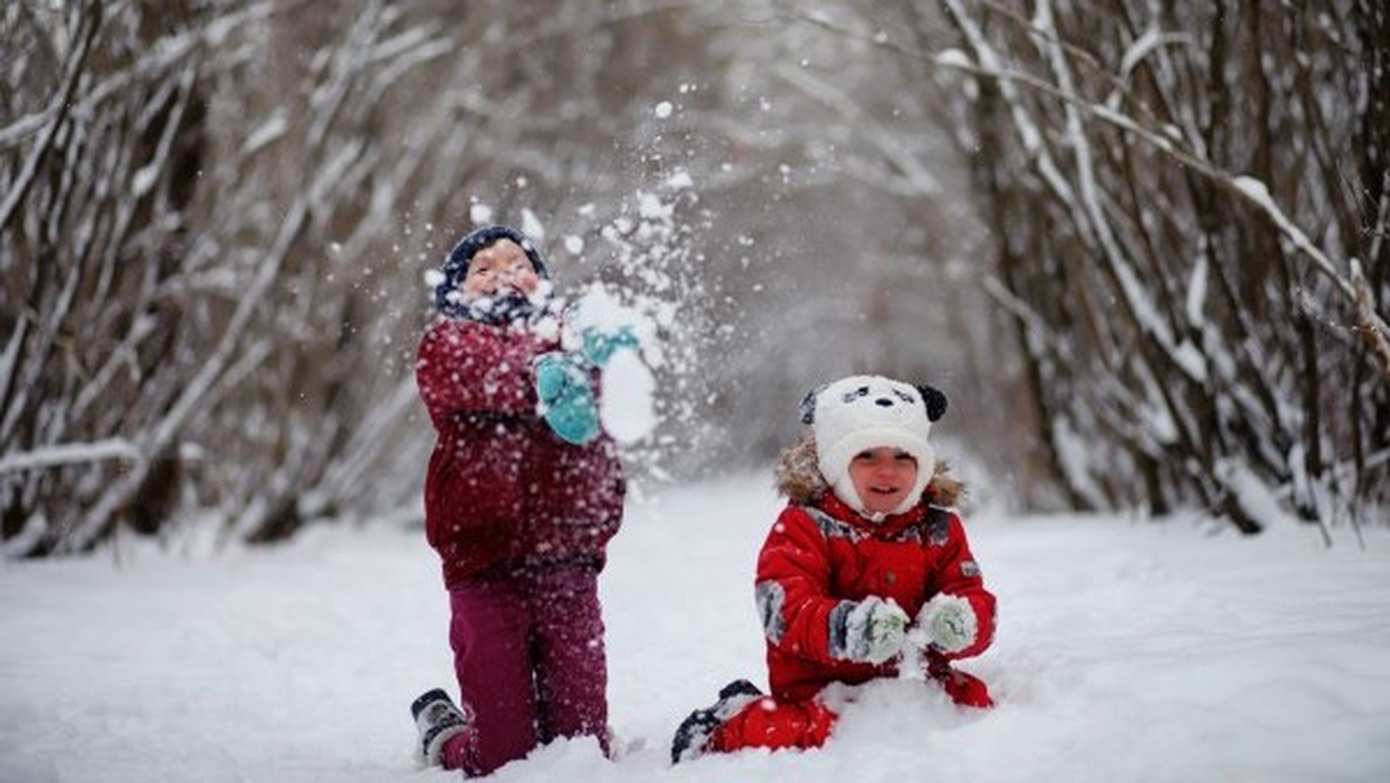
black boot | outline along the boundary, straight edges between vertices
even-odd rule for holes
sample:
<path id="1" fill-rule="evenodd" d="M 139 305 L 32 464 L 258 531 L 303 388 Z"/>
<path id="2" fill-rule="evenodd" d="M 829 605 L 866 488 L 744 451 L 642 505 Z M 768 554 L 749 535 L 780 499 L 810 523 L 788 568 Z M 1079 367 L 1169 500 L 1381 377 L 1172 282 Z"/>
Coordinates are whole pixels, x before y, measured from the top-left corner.
<path id="1" fill-rule="evenodd" d="M 741 679 L 731 682 L 718 692 L 718 701 L 712 706 L 692 712 L 679 726 L 673 739 L 671 754 L 673 764 L 698 757 L 704 752 L 711 736 L 717 728 L 740 711 L 751 701 L 764 695 L 759 689 L 747 680 Z"/>
<path id="2" fill-rule="evenodd" d="M 411 710 L 421 737 L 420 753 L 422 761 L 429 766 L 440 765 L 443 745 L 452 737 L 470 730 L 473 722 L 471 711 L 457 707 L 443 689 L 434 689 L 423 694 L 412 703 Z"/>

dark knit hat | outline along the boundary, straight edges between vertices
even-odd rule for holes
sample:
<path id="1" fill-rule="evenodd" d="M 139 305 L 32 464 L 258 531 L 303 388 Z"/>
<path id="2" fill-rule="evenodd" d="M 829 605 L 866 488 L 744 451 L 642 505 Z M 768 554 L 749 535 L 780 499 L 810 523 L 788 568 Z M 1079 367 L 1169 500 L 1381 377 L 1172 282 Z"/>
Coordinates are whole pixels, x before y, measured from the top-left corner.
<path id="1" fill-rule="evenodd" d="M 448 297 L 455 291 L 461 289 L 472 258 L 480 251 L 498 241 L 505 239 L 513 241 L 524 250 L 538 277 L 549 280 L 547 267 L 534 243 L 520 232 L 507 226 L 494 225 L 477 229 L 464 236 L 455 246 L 441 268 L 443 278 L 434 290 L 436 307 L 443 313 L 457 315 L 461 314 L 461 305 Z"/>

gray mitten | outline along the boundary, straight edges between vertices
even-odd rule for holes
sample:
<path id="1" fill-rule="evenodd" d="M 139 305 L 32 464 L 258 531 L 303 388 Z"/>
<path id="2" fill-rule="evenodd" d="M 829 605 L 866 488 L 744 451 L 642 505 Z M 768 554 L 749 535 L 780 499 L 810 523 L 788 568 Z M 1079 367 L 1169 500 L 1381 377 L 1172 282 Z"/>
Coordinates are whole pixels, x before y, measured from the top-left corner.
<path id="1" fill-rule="evenodd" d="M 975 642 L 978 631 L 978 623 L 974 610 L 966 598 L 940 592 L 924 605 L 917 615 L 916 626 L 932 647 L 947 653 L 960 652 Z"/>
<path id="2" fill-rule="evenodd" d="M 845 636 L 844 657 L 855 661 L 880 664 L 899 654 L 904 643 L 909 617 L 897 604 L 874 596 L 869 596 L 851 607 L 844 617 Z"/>

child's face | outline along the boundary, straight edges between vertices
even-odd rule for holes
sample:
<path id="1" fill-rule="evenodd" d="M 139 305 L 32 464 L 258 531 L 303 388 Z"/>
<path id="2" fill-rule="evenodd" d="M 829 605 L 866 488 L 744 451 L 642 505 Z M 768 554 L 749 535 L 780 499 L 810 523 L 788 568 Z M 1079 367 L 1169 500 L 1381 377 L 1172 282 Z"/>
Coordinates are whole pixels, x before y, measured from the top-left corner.
<path id="1" fill-rule="evenodd" d="M 880 447 L 861 452 L 852 459 L 849 468 L 850 477 L 861 502 L 867 511 L 874 513 L 891 513 L 904 501 L 914 486 L 917 478 L 918 467 L 915 458 L 906 452 L 890 447 Z"/>
<path id="2" fill-rule="evenodd" d="M 505 289 L 511 289 L 530 298 L 539 288 L 539 278 L 524 250 L 516 243 L 508 239 L 501 239 L 476 253 L 471 259 L 462 288 L 465 300 L 471 301 L 486 296 L 493 296 Z"/>

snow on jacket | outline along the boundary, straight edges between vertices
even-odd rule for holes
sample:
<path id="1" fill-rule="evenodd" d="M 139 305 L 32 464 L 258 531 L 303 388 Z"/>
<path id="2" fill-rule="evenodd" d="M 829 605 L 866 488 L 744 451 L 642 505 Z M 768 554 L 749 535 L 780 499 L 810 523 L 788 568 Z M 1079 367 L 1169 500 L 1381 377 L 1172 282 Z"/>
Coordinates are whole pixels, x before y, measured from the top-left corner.
<path id="1" fill-rule="evenodd" d="M 896 676 L 895 663 L 876 665 L 846 660 L 843 648 L 848 611 L 854 603 L 871 595 L 893 600 L 913 619 L 925 602 L 941 592 L 967 599 L 977 618 L 976 640 L 966 648 L 943 658 L 953 659 L 978 655 L 991 644 L 995 622 L 995 598 L 984 586 L 980 570 L 971 553 L 960 518 L 945 507 L 954 503 L 960 486 L 939 467 L 918 506 L 875 523 L 860 515 L 830 492 L 815 467 L 814 442 L 807 439 L 785 453 L 779 466 L 780 488 L 791 500 L 775 522 L 758 557 L 755 593 L 766 636 L 770 686 L 774 697 L 792 702 L 810 698 L 830 682 L 860 683 L 880 676 Z"/>
<path id="2" fill-rule="evenodd" d="M 496 564 L 589 561 L 601 569 L 606 545 L 620 525 L 625 485 L 615 443 L 605 434 L 583 447 L 571 445 L 555 436 L 538 414 L 532 364 L 539 355 L 558 348 L 556 342 L 542 338 L 522 324 L 497 326 L 466 320 L 441 318 L 424 334 L 418 350 L 417 385 L 438 436 L 428 467 L 424 491 L 427 539 L 442 557 L 445 583 L 450 587 Z"/>

